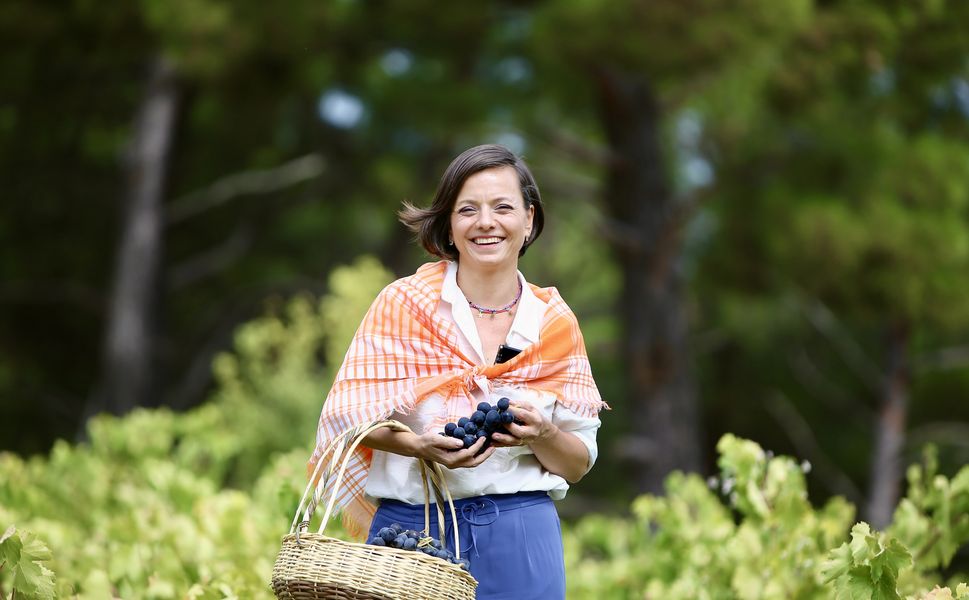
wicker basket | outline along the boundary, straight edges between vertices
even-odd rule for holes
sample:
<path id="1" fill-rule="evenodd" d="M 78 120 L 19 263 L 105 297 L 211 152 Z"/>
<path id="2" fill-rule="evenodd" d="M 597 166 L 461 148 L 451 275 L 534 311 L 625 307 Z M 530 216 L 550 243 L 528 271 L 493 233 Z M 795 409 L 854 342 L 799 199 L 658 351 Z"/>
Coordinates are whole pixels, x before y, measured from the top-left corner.
<path id="1" fill-rule="evenodd" d="M 364 437 L 383 426 L 401 431 L 410 429 L 396 421 L 383 421 L 350 429 L 329 444 L 324 457 L 332 450 L 329 461 L 320 460 L 301 500 L 288 535 L 283 537 L 281 549 L 274 565 L 271 585 L 278 600 L 315 600 L 319 599 L 372 600 L 425 599 L 430 600 L 474 600 L 477 582 L 469 573 L 456 564 L 417 551 L 349 542 L 323 535 L 323 531 L 330 519 L 349 459 Z M 453 523 L 457 523 L 454 505 L 438 463 L 420 460 L 425 497 L 425 534 L 430 529 L 430 496 L 433 491 L 442 544 L 445 533 L 443 507 L 448 506 Z M 319 531 L 314 533 L 308 531 L 309 523 L 317 506 L 326 495 L 328 488 L 330 493 Z M 457 527 L 453 527 L 455 555 L 460 558 L 460 541 Z"/>

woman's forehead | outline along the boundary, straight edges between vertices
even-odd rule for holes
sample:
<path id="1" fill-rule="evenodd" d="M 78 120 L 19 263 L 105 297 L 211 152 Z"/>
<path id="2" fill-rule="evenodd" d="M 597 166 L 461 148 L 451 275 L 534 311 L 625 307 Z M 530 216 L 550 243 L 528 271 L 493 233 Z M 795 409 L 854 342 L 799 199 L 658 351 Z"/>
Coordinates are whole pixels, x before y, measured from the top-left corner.
<path id="1" fill-rule="evenodd" d="M 517 172 L 511 167 L 499 167 L 477 172 L 468 177 L 465 181 L 456 197 L 456 202 L 493 202 L 501 200 L 514 200 L 523 201 Z"/>

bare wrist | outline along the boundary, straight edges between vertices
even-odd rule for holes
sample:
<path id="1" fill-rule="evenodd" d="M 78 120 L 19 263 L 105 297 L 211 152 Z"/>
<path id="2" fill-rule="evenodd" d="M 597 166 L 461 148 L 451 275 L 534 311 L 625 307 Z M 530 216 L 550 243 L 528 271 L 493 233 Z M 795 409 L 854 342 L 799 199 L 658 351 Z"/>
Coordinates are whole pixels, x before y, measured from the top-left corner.
<path id="1" fill-rule="evenodd" d="M 415 433 L 409 431 L 400 433 L 405 436 L 402 440 L 401 439 L 406 455 L 413 458 L 421 458 L 421 450 L 420 437 Z"/>
<path id="2" fill-rule="evenodd" d="M 537 437 L 537 441 L 540 443 L 544 443 L 549 442 L 555 438 L 559 434 L 560 430 L 556 424 L 549 422 L 545 428 L 541 431 Z"/>

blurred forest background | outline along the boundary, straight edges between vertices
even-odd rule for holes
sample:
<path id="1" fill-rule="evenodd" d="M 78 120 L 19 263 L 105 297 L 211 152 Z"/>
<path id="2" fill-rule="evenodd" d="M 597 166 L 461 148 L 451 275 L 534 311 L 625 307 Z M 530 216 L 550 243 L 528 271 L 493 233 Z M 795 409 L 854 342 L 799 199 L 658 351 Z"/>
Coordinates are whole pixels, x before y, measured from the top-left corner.
<path id="1" fill-rule="evenodd" d="M 670 471 L 715 472 L 715 442 L 727 431 L 811 463 L 809 488 L 817 500 L 843 495 L 875 526 L 886 525 L 903 490 L 904 469 L 932 442 L 946 474 L 969 461 L 969 2 L 938 0 L 758 0 L 439 2 L 148 0 L 121 2 L 6 0 L 0 10 L 0 448 L 26 456 L 49 452 L 55 440 L 83 441 L 90 416 L 155 406 L 186 412 L 229 392 L 232 368 L 222 352 L 245 346 L 244 324 L 289 314 L 280 345 L 303 343 L 320 379 L 288 405 L 270 385 L 257 394 L 279 450 L 310 443 L 331 370 L 346 348 L 313 336 L 315 299 L 333 292 L 335 268 L 357 264 L 346 295 L 360 289 L 362 311 L 374 291 L 358 282 L 408 275 L 426 259 L 394 216 L 402 200 L 427 204 L 449 159 L 469 146 L 496 141 L 523 155 L 533 168 L 547 205 L 547 230 L 521 263 L 530 282 L 558 287 L 580 318 L 599 385 L 614 410 L 603 414 L 599 465 L 570 495 L 565 513 L 625 505 L 638 491 L 658 492 Z"/>

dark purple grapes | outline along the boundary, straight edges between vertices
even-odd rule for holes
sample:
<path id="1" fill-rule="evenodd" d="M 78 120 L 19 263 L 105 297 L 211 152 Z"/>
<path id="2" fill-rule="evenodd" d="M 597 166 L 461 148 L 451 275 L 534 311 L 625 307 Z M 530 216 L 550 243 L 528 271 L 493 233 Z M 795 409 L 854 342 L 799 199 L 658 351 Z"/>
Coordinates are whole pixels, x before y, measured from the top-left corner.
<path id="1" fill-rule="evenodd" d="M 377 535 L 386 543 L 393 541 L 396 537 L 396 532 L 390 527 L 384 527 L 379 530 Z"/>
<path id="2" fill-rule="evenodd" d="M 374 537 L 366 543 L 376 546 L 384 546 L 404 550 L 418 551 L 429 556 L 445 560 L 466 570 L 470 570 L 470 562 L 464 558 L 459 559 L 438 540 L 427 536 L 420 532 L 413 530 L 405 530 L 398 524 L 394 524 L 389 527 L 381 528 Z"/>
<path id="3" fill-rule="evenodd" d="M 514 415 L 510 408 L 510 399 L 502 397 L 494 406 L 484 402 L 479 403 L 475 412 L 469 417 L 462 417 L 455 423 L 447 423 L 444 428 L 443 435 L 461 440 L 464 448 L 468 448 L 480 438 L 484 438 L 485 440 L 479 453 L 491 445 L 491 436 L 495 433 L 508 433 L 504 426 L 516 421 Z"/>

